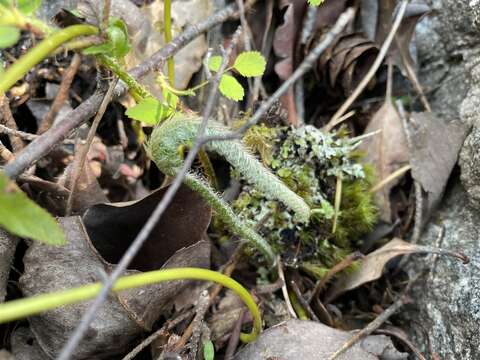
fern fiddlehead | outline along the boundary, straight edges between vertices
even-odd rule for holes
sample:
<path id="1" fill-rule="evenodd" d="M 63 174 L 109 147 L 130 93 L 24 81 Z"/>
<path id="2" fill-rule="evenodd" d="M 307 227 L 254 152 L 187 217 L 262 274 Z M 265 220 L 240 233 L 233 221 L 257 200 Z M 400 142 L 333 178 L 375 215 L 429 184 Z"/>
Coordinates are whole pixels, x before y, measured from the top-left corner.
<path id="1" fill-rule="evenodd" d="M 303 199 L 292 191 L 285 185 L 253 156 L 249 152 L 240 141 L 229 141 L 214 141 L 206 145 L 208 150 L 213 151 L 222 156 L 253 185 L 268 196 L 280 201 L 293 210 L 299 222 L 308 222 L 310 215 L 310 209 Z M 170 176 L 175 176 L 183 164 L 182 154 L 177 150 L 182 146 L 191 146 L 196 136 L 200 122 L 200 118 L 186 118 L 182 116 L 177 116 L 161 124 L 153 131 L 147 146 L 150 156 L 162 172 Z M 234 233 L 247 240 L 259 249 L 269 260 L 273 261 L 275 256 L 271 246 L 258 234 L 240 219 L 233 211 L 227 203 L 222 200 L 208 184 L 193 174 L 188 174 L 183 182 L 193 190 L 198 192 L 212 207 L 216 213 Z M 228 131 L 225 127 L 214 123 L 207 128 L 207 135 L 220 136 Z"/>

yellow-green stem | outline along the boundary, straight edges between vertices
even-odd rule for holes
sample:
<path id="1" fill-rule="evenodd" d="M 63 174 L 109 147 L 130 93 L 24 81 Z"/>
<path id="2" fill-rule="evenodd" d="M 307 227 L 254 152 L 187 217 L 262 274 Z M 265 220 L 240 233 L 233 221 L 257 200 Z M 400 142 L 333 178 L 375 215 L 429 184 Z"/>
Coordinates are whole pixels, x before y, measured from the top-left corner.
<path id="1" fill-rule="evenodd" d="M 251 313 L 254 320 L 254 325 L 251 333 L 241 333 L 241 341 L 248 342 L 254 341 L 260 332 L 262 327 L 262 323 L 260 313 L 257 305 L 247 290 L 239 283 L 233 279 L 218 272 L 210 270 L 198 268 L 173 268 L 171 269 L 157 270 L 123 277 L 116 281 L 112 289 L 115 292 L 165 281 L 182 280 L 188 279 L 193 280 L 200 280 L 216 282 L 234 291 L 242 300 L 248 308 Z M 76 303 L 94 298 L 99 292 L 103 286 L 100 282 L 75 288 L 31 297 L 7 302 L 0 305 L 0 323 L 4 323 L 40 313 L 58 307 Z"/>
<path id="2" fill-rule="evenodd" d="M 5 92 L 27 73 L 31 69 L 37 64 L 50 55 L 60 46 L 70 40 L 76 37 L 86 35 L 94 35 L 98 33 L 98 28 L 88 25 L 73 25 L 55 32 L 43 40 L 36 46 L 29 51 L 17 61 L 9 67 L 6 71 L 0 78 L 0 93 Z"/>
<path id="3" fill-rule="evenodd" d="M 106 67 L 110 70 L 122 80 L 127 86 L 130 92 L 134 97 L 136 101 L 140 101 L 141 99 L 149 97 L 153 97 L 153 95 L 131 75 L 123 68 L 117 60 L 111 57 L 102 54 L 97 56 L 97 59 Z"/>
<path id="4" fill-rule="evenodd" d="M 172 35 L 171 12 L 171 0 L 164 0 L 164 38 L 166 43 L 170 43 L 173 37 Z M 173 57 L 169 57 L 167 61 L 168 72 L 169 82 L 173 87 L 175 83 L 174 65 L 174 61 Z"/>

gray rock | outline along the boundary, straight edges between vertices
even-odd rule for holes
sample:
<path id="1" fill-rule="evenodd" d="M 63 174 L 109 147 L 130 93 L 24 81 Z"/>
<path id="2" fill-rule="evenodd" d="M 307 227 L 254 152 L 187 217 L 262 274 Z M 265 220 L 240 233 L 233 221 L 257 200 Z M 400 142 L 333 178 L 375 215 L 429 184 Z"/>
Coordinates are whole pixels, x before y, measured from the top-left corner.
<path id="1" fill-rule="evenodd" d="M 460 154 L 461 178 L 463 184 L 469 196 L 472 205 L 478 210 L 480 210 L 480 127 L 475 127 L 471 133 L 467 138 Z"/>
<path id="2" fill-rule="evenodd" d="M 480 241 L 480 213 L 469 206 L 469 202 L 465 191 L 457 181 L 453 188 L 447 195 L 442 206 L 427 228 L 420 240 L 422 244 L 440 246 L 447 249 L 454 249 L 462 252 L 470 258 L 470 263 L 466 265 L 447 257 L 438 258 L 426 280 L 413 289 L 414 309 L 408 315 L 410 322 L 410 329 L 415 341 L 427 350 L 429 341 L 434 352 L 438 353 L 441 359 L 449 359 L 476 360 L 480 359 L 480 249 L 479 245 Z M 417 258 L 412 260 L 415 268 L 424 268 L 425 260 Z M 445 232 L 441 244 L 436 244 L 439 232 L 439 225 L 444 227 Z M 428 334 L 428 340 L 424 334 Z"/>
<path id="3" fill-rule="evenodd" d="M 255 342 L 249 344 L 245 347 L 235 356 L 234 360 L 258 360 L 271 359 L 294 360 L 300 359 L 309 360 L 320 360 L 327 359 L 348 340 L 352 337 L 351 333 L 332 328 L 317 322 L 294 319 L 281 323 L 264 331 Z M 383 335 L 369 336 L 357 343 L 340 356 L 337 360 L 346 360 L 350 359 L 361 360 L 400 360 L 408 358 L 408 354 L 399 352 L 393 345 L 390 339 Z"/>
<path id="4" fill-rule="evenodd" d="M 410 311 L 401 313 L 409 322 L 410 332 L 414 341 L 428 351 L 429 345 L 441 359 L 458 359 L 469 360 L 480 359 L 480 230 L 477 226 L 480 222 L 480 123 L 480 68 L 477 64 L 480 60 L 480 0 L 430 0 L 435 12 L 417 27 L 417 44 L 419 57 L 420 79 L 428 91 L 433 110 L 445 117 L 456 118 L 473 128 L 460 153 L 461 179 L 464 187 L 456 180 L 452 182 L 439 210 L 433 217 L 420 240 L 422 244 L 457 250 L 470 257 L 471 263 L 466 266 L 447 257 L 438 258 L 426 280 L 413 289 L 414 306 Z M 429 260 L 412 259 L 412 269 L 422 269 Z M 439 225 L 444 227 L 445 234 L 441 242 L 437 244 Z"/>

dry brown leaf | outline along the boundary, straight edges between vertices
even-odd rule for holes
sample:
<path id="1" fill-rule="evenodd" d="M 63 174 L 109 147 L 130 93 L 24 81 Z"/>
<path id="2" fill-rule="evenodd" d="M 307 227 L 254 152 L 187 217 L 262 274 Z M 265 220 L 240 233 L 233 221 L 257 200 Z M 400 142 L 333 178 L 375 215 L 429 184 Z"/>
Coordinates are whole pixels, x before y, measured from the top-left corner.
<path id="1" fill-rule="evenodd" d="M 347 332 L 332 328 L 317 322 L 293 319 L 270 328 L 263 332 L 256 341 L 245 346 L 233 359 L 238 360 L 261 360 L 270 359 L 293 360 L 319 360 L 328 359 L 331 354 L 351 338 L 352 334 Z M 381 359 L 400 360 L 408 358 L 408 354 L 398 352 L 388 337 L 384 335 L 376 335 L 367 337 L 354 345 L 343 354 L 339 356 L 337 360 L 376 360 Z"/>
<path id="2" fill-rule="evenodd" d="M 395 171 L 409 162 L 409 151 L 402 121 L 392 102 L 387 99 L 380 109 L 376 112 L 365 130 L 365 133 L 372 133 L 380 130 L 380 133 L 364 140 L 359 149 L 366 153 L 364 161 L 373 165 L 376 172 L 377 180 L 381 181 L 390 175 Z M 398 183 L 398 179 L 387 184 L 377 192 L 375 198 L 380 211 L 380 218 L 387 222 L 391 222 L 390 190 Z"/>
<path id="3" fill-rule="evenodd" d="M 158 269 L 180 248 L 191 246 L 201 240 L 210 223 L 211 215 L 211 209 L 201 196 L 183 185 L 178 191 L 172 202 L 156 225 L 154 229 L 142 248 L 130 264 L 130 268 L 142 271 Z M 155 191 L 141 200 L 120 203 L 102 204 L 95 205 L 88 209 L 83 218 L 88 233 L 95 247 L 106 260 L 111 263 L 116 263 L 131 243 L 168 189 L 164 188 Z"/>
<path id="4" fill-rule="evenodd" d="M 451 173 L 457 161 L 459 152 L 466 137 L 468 132 L 468 128 L 465 124 L 458 120 L 448 121 L 433 113 L 425 112 L 420 113 L 412 113 L 410 116 L 410 127 L 412 148 L 410 149 L 411 155 L 412 175 L 414 179 L 420 183 L 427 196 L 426 216 L 424 216 L 424 221 L 428 220 L 429 216 L 441 200 Z"/>
<path id="5" fill-rule="evenodd" d="M 367 255 L 361 263 L 360 268 L 354 272 L 345 275 L 337 280 L 326 296 L 325 303 L 329 303 L 342 294 L 381 277 L 385 266 L 390 260 L 400 255 L 416 253 L 433 253 L 455 257 L 467 264 L 468 259 L 462 254 L 431 247 L 412 244 L 398 238 L 395 238 L 375 251 Z"/>
<path id="6" fill-rule="evenodd" d="M 347 97 L 361 79 L 365 76 L 378 52 L 377 46 L 371 41 L 359 34 L 354 33 L 340 37 L 323 55 L 318 62 L 318 69 L 328 81 L 330 87 L 333 89 L 340 86 Z"/>

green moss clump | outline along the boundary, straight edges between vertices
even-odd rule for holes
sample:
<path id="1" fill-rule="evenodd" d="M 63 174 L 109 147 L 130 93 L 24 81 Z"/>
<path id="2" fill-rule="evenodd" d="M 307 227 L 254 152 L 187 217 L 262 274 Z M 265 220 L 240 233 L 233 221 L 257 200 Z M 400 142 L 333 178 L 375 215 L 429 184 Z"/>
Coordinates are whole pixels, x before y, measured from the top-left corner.
<path id="1" fill-rule="evenodd" d="M 277 253 L 281 254 L 284 262 L 288 265 L 303 268 L 316 277 L 320 277 L 352 251 L 356 241 L 371 229 L 376 220 L 377 214 L 372 195 L 369 191 L 373 180 L 372 172 L 358 161 L 358 154 L 355 150 L 358 143 L 342 134 L 326 134 L 311 125 L 296 129 L 284 127 L 270 128 L 264 125 L 258 125 L 249 130 L 245 136 L 244 141 L 262 160 L 288 187 L 302 197 L 315 212 L 307 225 L 296 222 L 291 211 L 278 202 L 267 197 L 243 181 L 242 192 L 233 204 L 235 211 L 252 227 L 259 226 L 259 231 L 269 242 Z M 336 231 L 332 233 L 333 221 L 335 215 L 334 204 L 337 176 L 343 179 L 341 208 L 338 215 Z M 241 176 L 234 172 L 234 176 L 241 180 Z"/>

